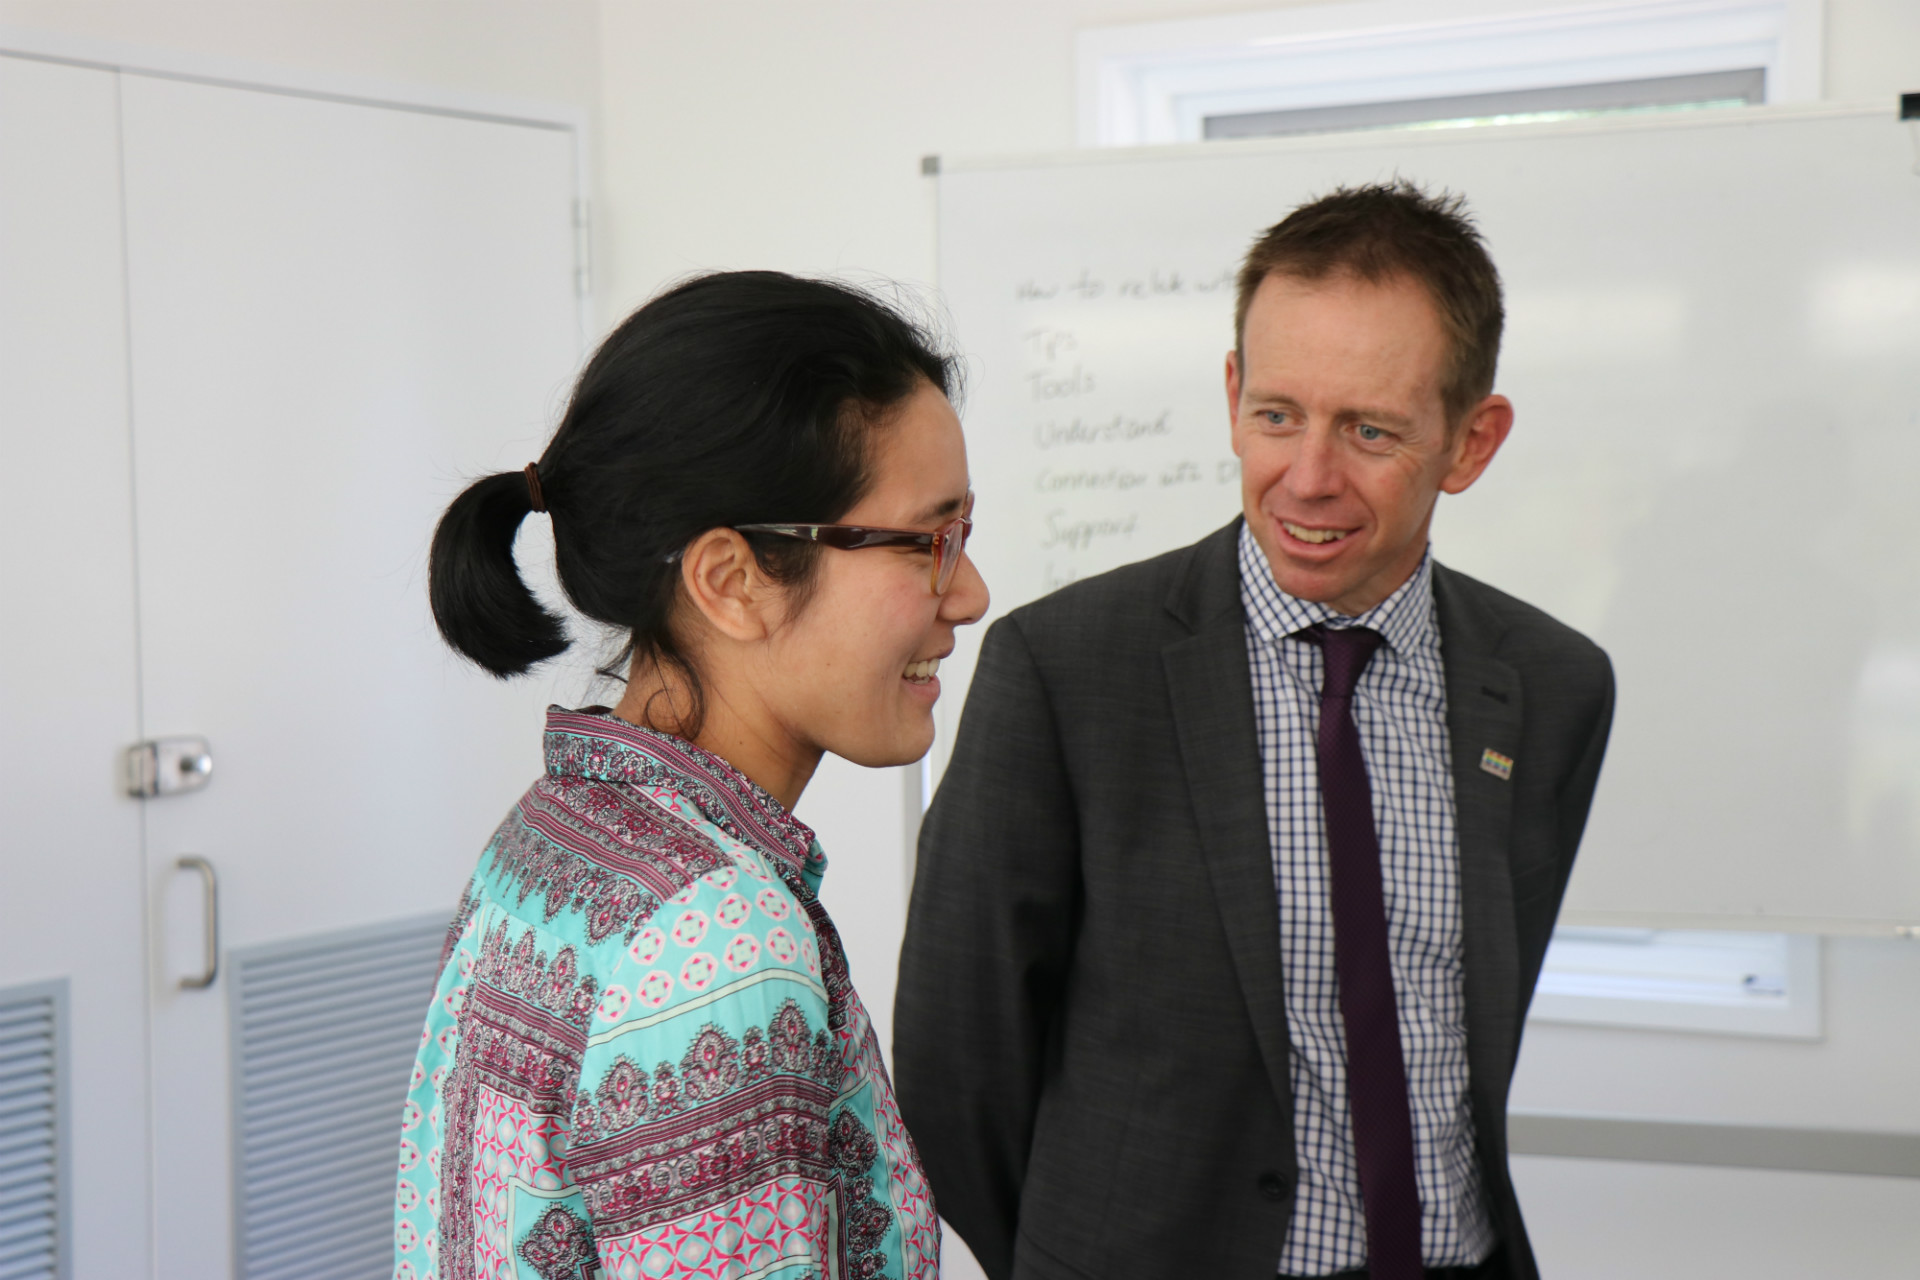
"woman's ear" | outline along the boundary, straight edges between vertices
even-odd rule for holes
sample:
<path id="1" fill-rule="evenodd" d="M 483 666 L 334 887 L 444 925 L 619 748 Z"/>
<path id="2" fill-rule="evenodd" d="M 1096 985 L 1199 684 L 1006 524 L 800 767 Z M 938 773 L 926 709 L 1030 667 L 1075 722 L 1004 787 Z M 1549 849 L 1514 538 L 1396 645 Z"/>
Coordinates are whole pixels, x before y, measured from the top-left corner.
<path id="1" fill-rule="evenodd" d="M 743 535 L 729 528 L 714 528 L 698 536 L 687 547 L 681 559 L 682 584 L 695 610 L 714 631 L 741 644 L 765 640 L 774 628 L 781 595 L 778 585 L 766 575 Z"/>

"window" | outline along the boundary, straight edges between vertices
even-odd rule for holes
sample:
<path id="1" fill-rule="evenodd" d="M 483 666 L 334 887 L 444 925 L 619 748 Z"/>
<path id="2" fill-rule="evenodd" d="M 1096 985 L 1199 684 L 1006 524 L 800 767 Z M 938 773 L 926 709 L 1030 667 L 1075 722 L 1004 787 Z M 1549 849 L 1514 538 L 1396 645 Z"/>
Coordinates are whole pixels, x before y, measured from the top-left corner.
<path id="1" fill-rule="evenodd" d="M 1811 936 L 1748 932 L 1564 927 L 1555 931 L 1536 991 L 1530 1017 L 1545 1021 L 1721 1032 L 1791 1038 L 1817 1039 L 1821 1032 L 1819 939 Z"/>
<path id="2" fill-rule="evenodd" d="M 1536 114 L 1542 111 L 1639 109 L 1699 102 L 1792 102 L 1818 99 L 1821 50 L 1821 0 L 1661 0 L 1552 8 L 1522 0 L 1366 0 L 1207 19 L 1086 30 L 1078 39 L 1079 140 L 1084 145 L 1138 145 L 1246 135 L 1219 121 L 1332 108 L 1357 109 L 1375 125 Z M 1355 124 L 1333 122 L 1308 128 L 1351 128 Z"/>

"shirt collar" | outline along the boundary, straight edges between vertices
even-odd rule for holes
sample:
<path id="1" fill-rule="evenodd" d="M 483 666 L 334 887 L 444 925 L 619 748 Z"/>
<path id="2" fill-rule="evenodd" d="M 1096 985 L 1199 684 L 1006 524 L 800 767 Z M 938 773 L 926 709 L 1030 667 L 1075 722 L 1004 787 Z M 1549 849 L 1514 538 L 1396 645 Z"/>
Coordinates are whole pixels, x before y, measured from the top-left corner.
<path id="1" fill-rule="evenodd" d="M 556 706 L 548 708 L 544 741 L 545 764 L 549 776 L 581 777 L 622 784 L 665 787 L 688 799 L 705 818 L 733 838 L 758 848 L 778 864 L 788 866 L 816 884 L 826 862 L 811 829 L 790 814 L 774 797 L 722 759 L 688 741 L 628 723 L 601 707 L 571 710 Z"/>
<path id="2" fill-rule="evenodd" d="M 1403 655 L 1432 644 L 1437 633 L 1432 584 L 1432 562 L 1430 549 L 1424 553 L 1414 573 L 1385 600 L 1358 616 L 1349 617 L 1322 603 L 1303 600 L 1284 592 L 1275 581 L 1269 562 L 1244 521 L 1239 538 L 1240 590 L 1249 626 L 1263 643 L 1270 644 L 1320 622 L 1336 629 L 1358 625 L 1379 631 L 1388 647 Z"/>

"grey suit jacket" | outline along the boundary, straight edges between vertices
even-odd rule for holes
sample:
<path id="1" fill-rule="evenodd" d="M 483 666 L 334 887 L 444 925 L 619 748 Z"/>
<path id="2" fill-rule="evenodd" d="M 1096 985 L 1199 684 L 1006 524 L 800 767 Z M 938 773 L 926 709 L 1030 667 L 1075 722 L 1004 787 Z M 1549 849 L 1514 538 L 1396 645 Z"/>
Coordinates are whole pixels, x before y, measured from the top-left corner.
<path id="1" fill-rule="evenodd" d="M 1072 585 L 1009 614 L 988 631 L 945 778 L 923 825 L 897 996 L 894 1043 L 898 1097 L 943 1213 L 995 1280 L 1146 1277 L 1271 1280 L 1288 1226 L 1296 1168 L 1277 910 L 1236 559 L 1238 521 L 1193 546 Z M 1515 1280 L 1537 1276 L 1506 1164 L 1506 1101 L 1525 1014 L 1590 805 L 1611 722 L 1614 683 L 1606 656 L 1588 640 L 1530 606 L 1438 565 L 1433 573 L 1447 685 L 1460 855 L 1471 1102 L 1488 1201 Z M 1510 781 L 1478 768 L 1486 747 L 1515 760 Z"/>

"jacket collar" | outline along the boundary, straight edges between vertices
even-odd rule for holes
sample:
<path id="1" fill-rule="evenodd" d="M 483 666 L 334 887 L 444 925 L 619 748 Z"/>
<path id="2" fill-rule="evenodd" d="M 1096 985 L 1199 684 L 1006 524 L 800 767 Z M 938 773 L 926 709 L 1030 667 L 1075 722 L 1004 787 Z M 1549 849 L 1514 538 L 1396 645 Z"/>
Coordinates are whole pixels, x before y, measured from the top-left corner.
<path id="1" fill-rule="evenodd" d="M 1185 563 L 1176 575 L 1163 605 L 1167 611 L 1190 631 L 1199 631 L 1226 619 L 1244 622 L 1236 559 L 1240 531 L 1245 521 L 1237 516 L 1230 524 L 1184 549 Z"/>
<path id="2" fill-rule="evenodd" d="M 1164 605 L 1188 633 L 1161 648 L 1161 655 L 1172 711 L 1174 736 L 1191 797 L 1201 853 L 1261 1058 L 1282 1115 L 1291 1117 L 1290 1057 L 1271 851 L 1255 723 L 1245 616 L 1241 600 L 1237 556 L 1239 519 L 1189 548 Z M 1293 1145 L 1290 1132 L 1282 1148 L 1290 1162 Z"/>
<path id="3" fill-rule="evenodd" d="M 625 785 L 665 788 L 687 799 L 705 819 L 735 839 L 758 848 L 773 861 L 802 874 L 816 889 L 826 861 L 810 828 L 794 817 L 773 797 L 724 760 L 686 740 L 630 724 L 600 706 L 571 711 L 557 706 L 548 709 L 544 739 L 545 768 L 550 777 L 577 777 Z"/>

